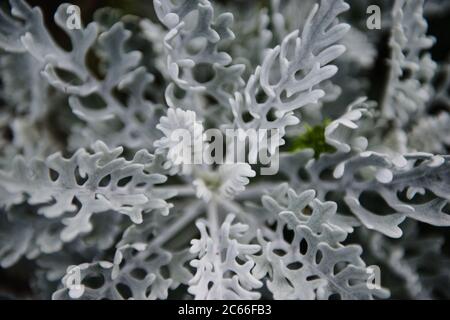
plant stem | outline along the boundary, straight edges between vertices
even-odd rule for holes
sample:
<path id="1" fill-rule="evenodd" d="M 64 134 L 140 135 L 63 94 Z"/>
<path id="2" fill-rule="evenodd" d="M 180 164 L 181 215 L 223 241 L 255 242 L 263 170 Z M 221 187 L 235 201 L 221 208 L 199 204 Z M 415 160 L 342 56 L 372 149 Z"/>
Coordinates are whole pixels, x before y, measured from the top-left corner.
<path id="1" fill-rule="evenodd" d="M 256 184 L 249 185 L 245 188 L 247 189 L 240 193 L 236 196 L 236 199 L 241 200 L 253 199 L 257 198 L 259 199 L 266 191 L 276 187 L 276 186 L 280 184 L 274 183 L 254 183 Z"/>
<path id="2" fill-rule="evenodd" d="M 218 214 L 217 205 L 217 200 L 215 196 L 214 196 L 208 204 L 207 214 L 211 236 L 215 238 L 214 240 L 218 240 L 219 224 Z"/>
<path id="3" fill-rule="evenodd" d="M 242 209 L 240 204 L 234 201 L 227 201 L 219 200 L 220 205 L 224 207 L 224 209 L 236 214 L 239 218 L 251 228 L 257 230 L 261 230 L 262 234 L 270 238 L 274 235 L 274 232 L 263 223 L 252 215 L 247 213 Z"/>
<path id="4" fill-rule="evenodd" d="M 172 186 L 168 185 L 170 186 L 165 186 L 155 187 L 154 189 L 157 191 L 165 191 L 169 192 L 174 191 L 176 192 L 178 197 L 184 197 L 195 196 L 195 190 L 192 186 L 180 185 L 174 185 Z"/>
<path id="5" fill-rule="evenodd" d="M 192 205 L 188 206 L 185 213 L 170 226 L 166 230 L 166 231 L 157 236 L 150 244 L 149 247 L 156 247 L 161 246 L 169 240 L 199 215 L 203 212 L 203 208 L 204 204 L 202 201 L 197 201 Z"/>

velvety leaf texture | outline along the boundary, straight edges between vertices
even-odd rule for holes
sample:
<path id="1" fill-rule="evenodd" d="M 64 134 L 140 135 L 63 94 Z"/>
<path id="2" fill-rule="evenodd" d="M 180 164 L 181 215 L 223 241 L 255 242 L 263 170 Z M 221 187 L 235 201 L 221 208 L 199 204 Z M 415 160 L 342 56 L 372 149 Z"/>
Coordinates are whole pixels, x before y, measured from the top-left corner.
<path id="1" fill-rule="evenodd" d="M 29 0 L 11 0 L 0 5 L 0 298 L 74 300 L 153 300 L 157 299 L 238 300 L 278 299 L 283 300 L 308 300 L 437 299 L 450 297 L 450 259 L 448 255 L 450 216 L 450 58 L 448 37 L 450 6 L 440 0 L 286 0 L 222 1 L 200 0 L 107 1 L 112 7 L 99 7 L 99 1 L 78 7 L 69 3 L 32 5 Z"/>

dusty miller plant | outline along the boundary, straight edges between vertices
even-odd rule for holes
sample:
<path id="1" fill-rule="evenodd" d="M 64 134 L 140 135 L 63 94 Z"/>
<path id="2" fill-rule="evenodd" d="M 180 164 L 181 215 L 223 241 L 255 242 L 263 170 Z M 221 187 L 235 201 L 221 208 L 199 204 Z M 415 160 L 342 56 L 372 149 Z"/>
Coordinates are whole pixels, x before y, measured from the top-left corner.
<path id="1" fill-rule="evenodd" d="M 440 40 L 429 35 L 427 18 L 436 14 L 438 1 L 411 0 L 375 1 L 382 9 L 382 30 L 368 30 L 365 25 L 367 1 L 321 0 L 296 1 L 276 0 L 250 3 L 241 11 L 242 2 L 198 0 L 153 0 L 155 20 L 127 15 L 109 7 L 97 10 L 91 23 L 76 30 L 67 26 L 69 4 L 61 4 L 53 18 L 71 42 L 67 49 L 47 29 L 41 9 L 31 7 L 23 0 L 10 0 L 10 10 L 0 11 L 0 74 L 1 78 L 0 141 L 0 265 L 4 274 L 14 274 L 31 288 L 25 297 L 63 299 L 334 299 L 435 298 L 450 297 L 450 266 L 444 249 L 450 214 L 449 106 L 449 63 L 433 60 L 430 49 Z M 211 142 L 202 132 L 206 129 L 276 129 L 282 134 L 268 152 L 280 152 L 279 173 L 261 177 L 258 166 L 247 161 L 214 165 L 181 163 L 178 154 L 180 143 L 171 133 L 182 128 L 192 136 L 191 146 L 202 145 L 207 150 Z M 381 88 L 370 75 L 379 59 L 387 72 Z M 373 285 L 370 265 L 380 266 L 382 282 Z M 14 288 L 0 286 L 1 295 L 12 298 L 21 297 Z M 385 57 L 378 50 L 383 41 L 389 56 Z M 257 151 L 249 142 L 250 158 Z"/>

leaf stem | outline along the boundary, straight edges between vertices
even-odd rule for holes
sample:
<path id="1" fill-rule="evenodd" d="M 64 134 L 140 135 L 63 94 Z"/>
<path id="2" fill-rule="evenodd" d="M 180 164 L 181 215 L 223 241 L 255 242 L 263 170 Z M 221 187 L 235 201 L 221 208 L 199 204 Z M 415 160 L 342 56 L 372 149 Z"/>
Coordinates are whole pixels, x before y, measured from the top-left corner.
<path id="1" fill-rule="evenodd" d="M 203 212 L 204 205 L 202 201 L 198 201 L 186 208 L 186 212 L 178 219 L 171 225 L 166 229 L 166 231 L 157 236 L 150 244 L 149 247 L 157 247 L 161 246 L 168 241 L 193 220 L 199 215 Z"/>
<path id="2" fill-rule="evenodd" d="M 256 219 L 252 214 L 248 214 L 242 209 L 240 204 L 234 201 L 219 200 L 220 205 L 224 207 L 224 209 L 236 214 L 243 222 L 250 226 L 250 228 L 261 231 L 263 235 L 268 236 L 266 237 L 271 238 L 274 236 L 274 232 L 269 228 L 260 220 Z"/>
<path id="3" fill-rule="evenodd" d="M 175 191 L 177 193 L 176 196 L 179 197 L 184 197 L 195 196 L 195 190 L 192 186 L 180 185 L 167 185 L 169 186 L 164 186 L 154 187 L 154 189 L 152 190 L 159 191 L 164 191 L 171 192 Z"/>
<path id="4" fill-rule="evenodd" d="M 217 205 L 217 200 L 215 196 L 214 196 L 208 204 L 207 214 L 209 225 L 211 236 L 215 239 L 213 240 L 218 240 L 219 230 L 219 223 Z"/>

